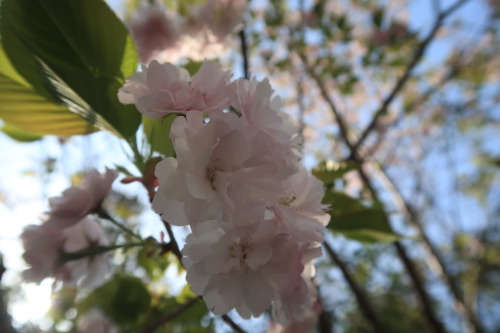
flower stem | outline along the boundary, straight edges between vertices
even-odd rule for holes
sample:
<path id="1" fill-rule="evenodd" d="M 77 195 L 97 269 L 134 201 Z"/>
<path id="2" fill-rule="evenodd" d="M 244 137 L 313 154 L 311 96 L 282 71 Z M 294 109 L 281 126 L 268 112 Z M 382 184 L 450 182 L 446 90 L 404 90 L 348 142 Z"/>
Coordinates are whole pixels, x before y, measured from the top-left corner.
<path id="1" fill-rule="evenodd" d="M 106 211 L 101 207 L 95 212 L 99 215 L 98 216 L 109 221 L 120 229 L 134 238 L 135 238 L 140 241 L 141 241 L 141 244 L 145 244 L 144 243 L 141 237 L 130 229 L 125 226 L 121 223 L 117 221 Z"/>
<path id="2" fill-rule="evenodd" d="M 143 243 L 130 243 L 126 244 L 107 246 L 94 246 L 86 248 L 77 252 L 65 253 L 61 256 L 60 261 L 64 263 L 65 262 L 70 261 L 77 260 L 98 255 L 107 252 L 118 249 L 127 249 L 133 247 L 142 246 L 146 245 Z"/>

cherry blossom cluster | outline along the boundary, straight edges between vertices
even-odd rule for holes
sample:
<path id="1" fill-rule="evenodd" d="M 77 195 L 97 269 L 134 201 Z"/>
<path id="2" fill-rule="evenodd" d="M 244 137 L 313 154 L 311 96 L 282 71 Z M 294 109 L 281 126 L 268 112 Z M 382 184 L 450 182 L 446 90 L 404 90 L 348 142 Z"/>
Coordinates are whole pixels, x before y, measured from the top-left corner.
<path id="1" fill-rule="evenodd" d="M 23 278 L 27 281 L 39 283 L 45 278 L 50 277 L 69 285 L 76 285 L 88 287 L 94 287 L 102 283 L 108 271 L 108 261 L 106 255 L 83 256 L 74 260 L 67 260 L 71 255 L 92 247 L 110 245 L 95 213 L 100 208 L 102 202 L 111 189 L 111 185 L 117 176 L 116 172 L 108 170 L 103 175 L 94 169 L 84 175 L 84 180 L 80 186 L 73 186 L 63 192 L 62 196 L 49 199 L 50 210 L 47 219 L 40 225 L 28 225 L 20 236 L 25 249 L 23 257 L 30 267 L 23 272 Z"/>
<path id="2" fill-rule="evenodd" d="M 202 60 L 206 57 L 216 57 L 223 53 L 227 47 L 229 34 L 242 23 L 242 18 L 247 6 L 247 0 L 207 0 L 192 3 L 185 1 L 179 2 L 181 7 L 176 11 L 167 9 L 164 5 L 158 2 L 148 2 L 142 5 L 128 23 L 129 28 L 135 40 L 141 62 L 146 64 L 155 59 L 161 61 L 169 61 L 174 62 L 185 55 L 195 60 Z"/>
<path id="3" fill-rule="evenodd" d="M 167 223 L 178 226 L 190 226 L 191 231 L 182 250 L 183 262 L 192 291 L 202 296 L 208 307 L 218 316 L 234 309 L 244 318 L 257 317 L 271 306 L 275 321 L 285 325 L 292 321 L 301 321 L 315 301 L 315 289 L 311 281 L 314 271 L 312 260 L 321 255 L 322 231 L 330 219 L 321 202 L 324 192 L 323 185 L 302 166 L 296 128 L 287 116 L 280 112 L 281 103 L 266 79 L 260 81 L 254 78 L 231 81 L 231 73 L 220 69 L 215 62 L 205 61 L 198 72 L 191 77 L 185 70 L 168 63 L 161 64 L 153 60 L 149 66 L 143 66 L 142 71 L 129 78 L 119 92 L 121 103 L 134 104 L 141 113 L 155 119 L 172 114 L 178 114 L 171 127 L 170 135 L 177 157 L 168 157 L 157 164 L 155 172 L 159 186 L 153 201 L 153 207 Z"/>

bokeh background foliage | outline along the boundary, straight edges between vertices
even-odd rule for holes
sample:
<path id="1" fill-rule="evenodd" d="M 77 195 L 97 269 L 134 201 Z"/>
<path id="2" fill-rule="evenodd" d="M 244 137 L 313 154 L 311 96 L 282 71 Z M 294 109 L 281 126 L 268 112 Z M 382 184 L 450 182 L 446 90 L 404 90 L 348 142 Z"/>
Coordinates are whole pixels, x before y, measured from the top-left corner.
<path id="1" fill-rule="evenodd" d="M 285 110 L 293 115 L 299 125 L 304 143 L 305 161 L 327 188 L 323 203 L 330 205 L 332 219 L 325 237 L 325 255 L 318 264 L 316 281 L 321 304 L 318 332 L 497 332 L 500 328 L 499 172 L 499 64 L 498 51 L 499 5 L 497 1 L 410 1 L 332 0 L 298 1 L 271 0 L 251 2 L 243 31 L 235 38 L 235 49 L 245 40 L 252 73 L 269 76 L 284 99 Z M 0 114 L 3 132 L 17 141 L 38 143 L 50 135 L 67 138 L 104 131 L 124 140 L 131 146 L 134 164 L 120 167 L 124 174 L 148 173 L 147 161 L 155 152 L 164 157 L 174 154 L 168 134 L 174 116 L 155 121 L 141 117 L 134 107 L 119 104 L 116 91 L 138 67 L 137 52 L 124 24 L 104 1 L 1 0 L 0 5 Z M 151 248 L 121 250 L 115 255 L 116 273 L 108 283 L 78 299 L 73 288 L 60 288 L 53 298 L 51 331 L 63 332 L 61 323 L 72 323 L 92 308 L 99 308 L 126 332 L 148 332 L 149 325 L 164 319 L 155 332 L 202 332 L 227 330 L 186 287 L 172 288 L 164 273 L 173 266 L 178 272 L 177 279 L 182 279 L 182 268 L 172 253 L 157 251 L 152 242 Z M 142 210 L 148 209 L 134 197 L 117 193 L 107 202 L 108 208 L 134 228 L 140 228 Z M 262 331 L 268 316 L 256 322 L 236 321 L 248 331 Z M 223 58 L 223 66 L 241 66 L 241 53 L 233 52 Z M 121 8 L 125 17 L 138 7 L 137 1 L 127 1 Z M 38 328 L 29 323 L 17 325 L 20 332 L 34 332 Z M 199 63 L 188 62 L 190 72 L 199 67 Z M 117 239 L 124 236 L 112 229 L 108 230 Z M 467 14 L 477 12 L 479 23 Z M 141 139 L 149 148 L 140 150 Z"/>

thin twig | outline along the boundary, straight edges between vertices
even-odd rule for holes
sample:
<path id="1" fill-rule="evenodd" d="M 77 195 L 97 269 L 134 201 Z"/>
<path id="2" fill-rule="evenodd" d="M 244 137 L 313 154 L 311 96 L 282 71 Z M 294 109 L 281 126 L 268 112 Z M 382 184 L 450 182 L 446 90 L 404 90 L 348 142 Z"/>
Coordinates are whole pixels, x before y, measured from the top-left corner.
<path id="1" fill-rule="evenodd" d="M 315 74 L 313 69 L 308 65 L 306 57 L 302 52 L 297 52 L 298 55 L 302 61 L 306 71 L 311 78 L 315 81 L 320 92 L 323 98 L 329 106 L 339 127 L 340 134 L 342 138 L 346 138 L 343 141 L 348 147 L 351 152 L 354 151 L 354 147 L 351 143 L 349 138 L 349 134 L 347 124 L 343 117 L 332 98 L 331 98 L 324 85 L 320 78 Z"/>
<path id="2" fill-rule="evenodd" d="M 163 220 L 162 221 L 167 231 L 170 240 L 169 243 L 170 246 L 172 251 L 176 256 L 181 264 L 182 264 L 182 254 L 179 247 L 172 230 L 171 225 L 167 222 Z"/>
<path id="3" fill-rule="evenodd" d="M 357 171 L 363 182 L 370 192 L 374 200 L 378 200 L 377 192 L 367 174 L 362 167 L 363 159 L 360 157 L 356 146 L 352 144 L 349 138 L 346 123 L 337 108 L 328 94 L 325 87 L 319 78 L 314 75 L 314 71 L 307 65 L 307 60 L 303 54 L 299 54 L 306 67 L 306 70 L 315 81 L 323 97 L 328 104 L 338 123 L 340 130 L 340 136 L 342 140 L 350 150 L 350 155 L 354 161 L 358 162 L 361 166 Z M 423 308 L 429 322 L 433 326 L 434 332 L 439 333 L 445 332 L 443 326 L 437 318 L 433 310 L 432 304 L 429 297 L 426 292 L 422 281 L 416 270 L 415 265 L 407 255 L 404 247 L 398 243 L 395 245 L 398 249 L 397 254 L 405 265 L 407 271 L 416 287 L 415 289 L 419 297 L 422 308 Z"/>
<path id="4" fill-rule="evenodd" d="M 351 154 L 357 152 L 359 147 L 364 143 L 370 133 L 377 127 L 379 119 L 387 110 L 389 106 L 405 85 L 407 81 L 410 77 L 415 67 L 419 63 L 428 47 L 435 37 L 437 33 L 442 26 L 445 19 L 461 6 L 469 0 L 460 0 L 439 14 L 431 30 L 425 39 L 423 40 L 415 51 L 413 56 L 410 62 L 406 68 L 403 74 L 397 81 L 390 93 L 383 101 L 381 106 L 376 110 L 370 122 L 360 136 L 357 142 L 353 144 L 353 149 L 351 149 Z M 353 154 L 349 158 L 354 159 Z"/>
<path id="5" fill-rule="evenodd" d="M 429 266 L 437 276 L 441 278 L 449 288 L 454 298 L 454 307 L 457 313 L 463 316 L 467 319 L 470 332 L 482 333 L 485 331 L 480 322 L 474 310 L 466 305 L 464 297 L 460 287 L 449 271 L 438 250 L 433 244 L 425 231 L 417 213 L 406 199 L 402 195 L 396 184 L 383 168 L 379 164 L 375 164 L 378 166 L 379 176 L 384 182 L 386 187 L 394 198 L 393 199 L 399 211 L 401 211 L 405 217 L 417 230 L 421 236 L 427 254 L 427 262 Z"/>
<path id="6" fill-rule="evenodd" d="M 249 67 L 248 48 L 246 38 L 245 29 L 244 25 L 239 34 L 241 45 L 241 51 L 242 55 L 243 65 L 244 78 L 248 80 L 249 78 Z"/>
<path id="7" fill-rule="evenodd" d="M 382 327 L 378 318 L 370 303 L 368 298 L 364 290 L 358 284 L 353 277 L 349 271 L 347 266 L 337 254 L 331 246 L 325 241 L 323 245 L 334 263 L 338 266 L 354 294 L 356 298 L 361 310 L 365 316 L 371 324 L 374 332 L 386 332 Z"/>
<path id="8" fill-rule="evenodd" d="M 170 312 L 164 316 L 160 318 L 155 322 L 149 325 L 145 328 L 138 332 L 141 333 L 152 333 L 165 324 L 181 314 L 195 304 L 200 299 L 197 297 L 189 300 L 189 301 Z"/>
<path id="9" fill-rule="evenodd" d="M 140 241 L 143 242 L 143 239 L 137 234 L 130 229 L 125 226 L 121 223 L 115 220 L 104 208 L 100 207 L 96 212 L 97 215 L 102 218 L 107 220 L 127 234 Z"/>
<path id="10" fill-rule="evenodd" d="M 220 317 L 223 319 L 224 323 L 225 322 L 232 328 L 237 332 L 240 333 L 246 333 L 246 331 L 244 330 L 237 324 L 226 314 Z"/>
<path id="11" fill-rule="evenodd" d="M 402 244 L 397 240 L 394 245 L 399 256 L 402 260 L 405 267 L 412 280 L 414 287 L 417 291 L 417 295 L 419 296 L 421 304 L 423 305 L 423 310 L 432 328 L 433 332 L 438 333 L 445 333 L 446 331 L 443 325 L 437 318 L 434 310 L 432 304 L 432 302 L 424 288 L 424 282 L 419 272 L 416 267 L 414 262 L 411 260 Z"/>

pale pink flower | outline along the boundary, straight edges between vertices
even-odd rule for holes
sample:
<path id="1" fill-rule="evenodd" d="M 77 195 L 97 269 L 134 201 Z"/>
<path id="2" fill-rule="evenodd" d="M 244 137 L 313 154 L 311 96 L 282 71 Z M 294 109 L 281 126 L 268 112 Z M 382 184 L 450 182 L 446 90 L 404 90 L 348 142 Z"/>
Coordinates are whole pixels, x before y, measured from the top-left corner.
<path id="1" fill-rule="evenodd" d="M 71 187 L 63 192 L 62 196 L 49 199 L 50 210 L 48 213 L 49 217 L 46 223 L 57 228 L 66 228 L 72 226 L 89 214 L 93 213 L 100 207 L 103 200 L 109 193 L 111 189 L 111 185 L 118 175 L 117 172 L 107 169 L 103 175 L 96 170 L 92 170 L 84 174 L 84 179 L 80 185 Z"/>
<path id="2" fill-rule="evenodd" d="M 316 302 L 312 305 L 313 306 L 303 310 L 303 319 L 300 321 L 294 320 L 285 325 L 278 324 L 273 322 L 270 327 L 267 333 L 316 333 L 318 328 L 319 316 L 322 310 L 320 305 Z"/>
<path id="3" fill-rule="evenodd" d="M 91 247 L 109 246 L 109 242 L 104 231 L 95 218 L 88 216 L 82 220 L 73 227 L 69 228 L 63 230 L 64 242 L 63 249 L 64 253 L 74 253 L 85 249 Z M 88 287 L 93 287 L 97 286 L 103 282 L 109 270 L 108 257 L 106 253 L 96 255 L 77 260 L 73 260 L 69 261 L 64 264 L 65 268 L 69 271 L 68 282 L 70 284 Z"/>
<path id="4" fill-rule="evenodd" d="M 196 225 L 207 220 L 222 220 L 239 225 L 251 224 L 264 216 L 266 203 L 275 200 L 282 191 L 281 181 L 284 173 L 290 173 L 280 159 L 280 148 L 272 145 L 276 143 L 265 133 L 248 137 L 240 118 L 230 113 L 223 113 L 204 123 L 202 114 L 190 112 L 186 118 L 178 117 L 172 125 L 170 133 L 178 159 L 168 158 L 158 164 L 155 172 L 159 182 L 159 189 L 153 201 L 153 207 L 167 221 L 176 225 L 184 225 L 188 222 L 195 231 Z"/>
<path id="5" fill-rule="evenodd" d="M 194 5 L 189 7 L 184 29 L 188 33 L 194 36 L 198 36 L 199 32 L 205 29 L 211 31 L 218 41 L 222 41 L 239 26 L 240 26 L 243 20 L 243 15 L 247 7 L 247 0 L 208 0 L 208 1 Z"/>
<path id="6" fill-rule="evenodd" d="M 273 155 L 276 160 L 281 160 L 288 166 L 283 170 L 295 171 L 295 167 L 298 163 L 301 157 L 299 145 L 300 146 L 297 127 L 291 122 L 291 117 L 280 111 L 281 105 L 281 100 L 278 96 L 274 96 L 274 91 L 271 87 L 267 79 L 259 81 L 254 77 L 250 80 L 240 79 L 232 83 L 229 91 L 231 102 L 231 106 L 241 113 L 241 118 L 247 127 L 249 132 L 257 136 L 262 137 L 264 132 L 275 143 L 272 147 L 278 147 L 282 154 L 276 155 L 277 151 Z"/>
<path id="7" fill-rule="evenodd" d="M 205 61 L 198 72 L 191 78 L 188 72 L 184 69 L 168 63 L 162 64 L 154 60 L 147 66 L 142 65 L 142 72 L 137 73 L 127 79 L 125 85 L 119 90 L 118 95 L 120 102 L 124 104 L 135 104 L 139 112 L 154 119 L 160 118 L 173 113 L 185 114 L 189 111 L 197 111 L 209 114 L 216 112 L 220 112 L 229 106 L 229 98 L 224 94 L 231 75 L 229 71 L 222 71 L 215 62 Z"/>
<path id="8" fill-rule="evenodd" d="M 64 262 L 65 255 L 77 252 L 90 247 L 105 246 L 109 244 L 103 230 L 94 218 L 86 217 L 73 226 L 59 230 L 53 225 L 46 223 L 39 225 L 30 225 L 26 227 L 20 237 L 23 243 L 25 250 L 23 257 L 30 267 L 23 272 L 23 278 L 27 281 L 39 283 L 45 278 L 52 277 L 67 284 L 91 287 L 95 286 L 102 282 L 108 270 L 107 256 L 102 254 Z"/>
<path id="9" fill-rule="evenodd" d="M 323 238 L 319 232 L 323 230 L 330 220 L 330 215 L 326 212 L 328 205 L 321 204 L 324 193 L 324 187 L 323 183 L 310 174 L 301 164 L 297 172 L 283 182 L 284 190 L 278 200 L 278 205 L 276 205 L 274 211 L 280 218 L 288 231 L 296 240 L 304 242 L 322 242 Z"/>
<path id="10" fill-rule="evenodd" d="M 23 272 L 23 277 L 26 281 L 39 283 L 44 279 L 51 276 L 56 278 L 65 276 L 64 267 L 58 267 L 58 261 L 61 255 L 64 241 L 64 239 L 61 231 L 47 224 L 41 225 L 28 225 L 24 230 L 20 237 L 25 250 L 23 257 L 30 267 Z"/>
<path id="11" fill-rule="evenodd" d="M 164 6 L 158 3 L 149 3 L 146 5 L 142 5 L 132 18 L 128 23 L 129 28 L 131 33 L 134 38 L 138 51 L 141 63 L 147 64 L 154 59 L 158 60 L 158 57 L 163 51 L 176 48 L 179 40 L 180 35 L 179 26 L 180 22 L 174 12 L 168 12 Z"/>
<path id="12" fill-rule="evenodd" d="M 321 256 L 321 249 L 318 244 L 312 244 L 308 245 L 304 244 L 299 248 L 300 256 L 297 258 L 302 261 L 296 264 L 295 272 L 299 271 L 302 273 L 290 275 L 286 270 L 281 272 L 279 288 L 279 296 L 272 302 L 272 312 L 273 320 L 285 326 L 291 323 L 296 323 L 305 322 L 307 314 L 313 307 L 317 299 L 317 294 L 316 289 L 311 280 L 315 274 L 315 269 L 311 259 Z"/>
<path id="13" fill-rule="evenodd" d="M 100 311 L 93 308 L 92 310 L 80 317 L 77 322 L 77 333 L 118 333 L 120 332 L 117 326 L 107 317 Z"/>
<path id="14" fill-rule="evenodd" d="M 256 317 L 262 314 L 279 295 L 279 287 L 281 272 L 287 272 L 292 279 L 301 274 L 301 267 L 297 271 L 295 263 L 301 261 L 298 245 L 285 234 L 279 233 L 276 222 L 272 220 L 263 220 L 257 225 L 247 230 L 237 229 L 226 232 L 221 229 L 210 230 L 196 234 L 191 234 L 187 237 L 186 244 L 182 252 L 184 256 L 183 262 L 187 270 L 186 280 L 190 283 L 192 291 L 202 296 L 208 307 L 217 315 L 223 315 L 234 308 L 244 318 Z"/>

